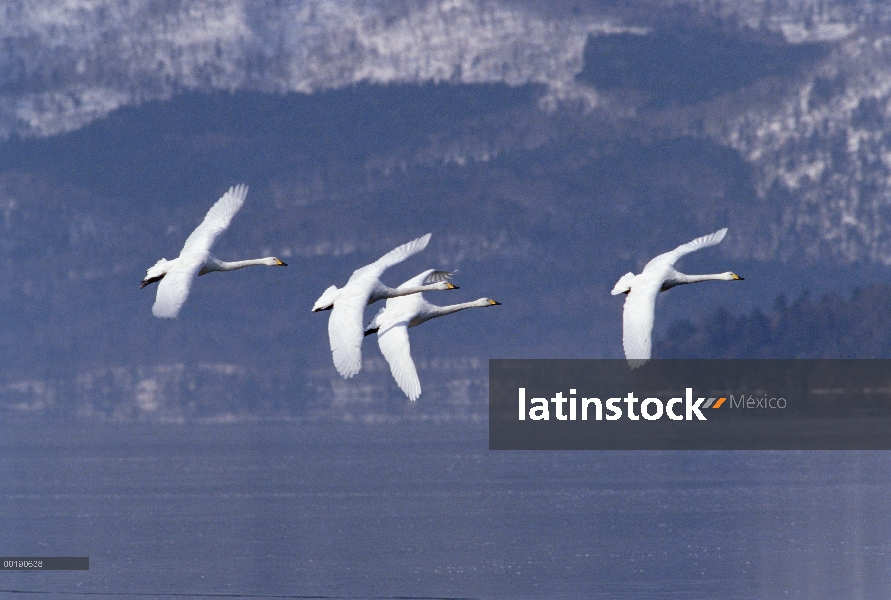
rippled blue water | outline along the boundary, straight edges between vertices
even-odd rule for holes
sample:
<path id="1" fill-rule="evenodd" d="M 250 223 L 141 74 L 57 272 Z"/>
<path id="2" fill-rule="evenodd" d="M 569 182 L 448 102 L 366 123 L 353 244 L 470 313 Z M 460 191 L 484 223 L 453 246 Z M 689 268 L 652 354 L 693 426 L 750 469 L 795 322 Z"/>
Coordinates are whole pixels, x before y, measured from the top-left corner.
<path id="1" fill-rule="evenodd" d="M 0 555 L 88 555 L 90 572 L 0 572 L 2 597 L 42 597 L 15 592 L 38 591 L 50 598 L 84 594 L 225 595 L 229 597 L 288 597 L 685 598 L 891 598 L 891 454 L 875 452 L 773 453 L 759 452 L 489 452 L 486 427 L 481 425 L 405 423 L 388 425 L 265 423 L 209 425 L 13 422 L 0 423 Z"/>

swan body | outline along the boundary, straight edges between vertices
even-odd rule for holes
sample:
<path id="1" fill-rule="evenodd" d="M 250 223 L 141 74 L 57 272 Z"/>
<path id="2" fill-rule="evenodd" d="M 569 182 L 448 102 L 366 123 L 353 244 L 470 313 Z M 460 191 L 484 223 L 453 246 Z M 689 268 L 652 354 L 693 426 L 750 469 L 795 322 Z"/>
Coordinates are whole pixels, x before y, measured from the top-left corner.
<path id="1" fill-rule="evenodd" d="M 329 340 L 334 364 L 339 374 L 348 379 L 361 371 L 361 345 L 363 338 L 362 320 L 365 306 L 386 298 L 404 296 L 430 290 L 458 289 L 445 279 L 421 285 L 393 288 L 384 285 L 379 278 L 386 269 L 402 262 L 425 248 L 430 241 L 430 233 L 396 248 L 374 262 L 355 271 L 343 287 L 329 286 L 315 304 L 312 312 L 331 310 L 328 324 Z"/>
<path id="2" fill-rule="evenodd" d="M 273 257 L 231 262 L 220 261 L 210 255 L 210 250 L 216 240 L 228 227 L 232 219 L 242 206 L 246 197 L 248 188 L 242 184 L 230 188 L 210 209 L 202 222 L 187 239 L 178 257 L 172 260 L 162 258 L 148 270 L 140 285 L 141 289 L 152 283 L 159 282 L 156 300 L 152 309 L 153 315 L 160 318 L 176 318 L 187 298 L 194 278 L 215 271 L 230 271 L 254 265 L 279 266 L 287 266 L 283 261 Z"/>
<path id="3" fill-rule="evenodd" d="M 656 298 L 658 294 L 678 285 L 714 280 L 742 280 L 743 278 L 732 272 L 701 275 L 687 275 L 674 270 L 674 264 L 682 257 L 692 252 L 719 244 L 724 238 L 728 229 L 724 228 L 714 233 L 700 237 L 656 257 L 647 263 L 640 274 L 627 273 L 620 278 L 612 291 L 612 295 L 627 294 L 623 314 L 623 345 L 626 358 L 632 369 L 641 366 L 651 357 L 652 335 Z"/>
<path id="4" fill-rule="evenodd" d="M 421 387 L 415 366 L 410 353 L 410 343 L 407 329 L 421 324 L 431 319 L 454 313 L 468 308 L 494 306 L 501 304 L 489 298 L 481 298 L 475 301 L 445 306 L 437 306 L 426 301 L 420 292 L 412 295 L 390 298 L 366 328 L 365 336 L 377 332 L 379 348 L 390 366 L 391 372 L 397 384 L 410 400 L 415 401 L 421 395 Z M 431 269 L 420 274 L 402 284 L 398 289 L 413 288 L 426 284 L 447 280 L 453 273 L 442 271 L 436 271 Z"/>

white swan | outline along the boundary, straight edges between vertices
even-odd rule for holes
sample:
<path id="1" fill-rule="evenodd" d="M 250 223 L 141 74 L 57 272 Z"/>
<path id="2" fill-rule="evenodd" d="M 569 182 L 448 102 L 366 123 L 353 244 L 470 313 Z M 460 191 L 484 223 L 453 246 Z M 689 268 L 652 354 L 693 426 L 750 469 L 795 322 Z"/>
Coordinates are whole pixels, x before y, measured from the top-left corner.
<path id="1" fill-rule="evenodd" d="M 288 266 L 276 257 L 230 262 L 220 261 L 210 255 L 210 249 L 219 235 L 227 229 L 232 219 L 244 203 L 248 190 L 247 186 L 242 184 L 230 188 L 210 209 L 202 222 L 187 239 L 178 258 L 169 261 L 163 258 L 148 270 L 139 288 L 159 281 L 156 299 L 152 309 L 153 315 L 160 318 L 175 318 L 188 296 L 194 278 L 215 271 L 230 271 L 253 265 Z"/>
<path id="2" fill-rule="evenodd" d="M 410 353 L 410 343 L 407 329 L 418 325 L 434 318 L 454 313 L 468 308 L 500 305 L 500 303 L 488 298 L 481 298 L 475 301 L 446 306 L 437 306 L 426 301 L 421 293 L 388 299 L 385 306 L 378 313 L 365 330 L 365 336 L 377 332 L 380 350 L 390 365 L 391 372 L 397 384 L 410 400 L 414 401 L 421 395 L 421 387 L 415 366 Z M 414 288 L 423 285 L 447 280 L 452 274 L 451 272 L 437 271 L 430 269 L 401 284 L 397 289 Z"/>
<path id="3" fill-rule="evenodd" d="M 395 289 L 387 286 L 380 282 L 379 278 L 386 269 L 402 262 L 411 256 L 423 250 L 430 241 L 430 233 L 396 248 L 373 263 L 355 271 L 342 289 L 332 285 L 325 291 L 313 307 L 313 312 L 332 310 L 328 324 L 329 339 L 334 365 L 342 377 L 350 378 L 361 370 L 361 345 L 363 338 L 362 320 L 365 306 L 382 299 L 408 295 L 430 290 L 458 289 L 446 280 L 424 285 Z"/>
<path id="4" fill-rule="evenodd" d="M 626 358 L 633 369 L 645 363 L 651 356 L 651 338 L 654 321 L 655 301 L 658 294 L 678 285 L 710 280 L 743 280 L 733 272 L 702 275 L 685 275 L 674 269 L 673 265 L 682 257 L 692 252 L 719 244 L 724 238 L 728 228 L 723 228 L 717 232 L 698 238 L 671 251 L 657 256 L 646 264 L 641 274 L 635 275 L 630 272 L 621 277 L 612 291 L 612 295 L 623 293 L 628 294 L 625 302 L 623 316 L 623 344 Z"/>

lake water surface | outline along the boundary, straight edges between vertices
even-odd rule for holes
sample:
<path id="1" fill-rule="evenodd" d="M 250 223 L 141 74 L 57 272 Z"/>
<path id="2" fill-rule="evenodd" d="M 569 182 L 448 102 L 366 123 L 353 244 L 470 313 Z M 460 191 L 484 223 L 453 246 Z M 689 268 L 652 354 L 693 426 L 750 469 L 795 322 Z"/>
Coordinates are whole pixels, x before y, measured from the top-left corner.
<path id="1" fill-rule="evenodd" d="M 522 598 L 638 598 L 655 599 L 890 598 L 891 589 L 891 452 L 489 452 L 485 424 L 256 423 L 190 424 L 59 422 L 13 420 L 0 423 L 0 556 L 90 556 L 89 572 L 0 572 L 0 597 L 155 597 Z"/>

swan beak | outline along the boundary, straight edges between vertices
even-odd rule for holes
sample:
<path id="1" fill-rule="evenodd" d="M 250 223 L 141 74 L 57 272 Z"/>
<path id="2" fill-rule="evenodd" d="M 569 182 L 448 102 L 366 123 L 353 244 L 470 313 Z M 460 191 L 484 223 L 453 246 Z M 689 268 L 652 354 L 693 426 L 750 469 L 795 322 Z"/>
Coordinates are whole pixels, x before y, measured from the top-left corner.
<path id="1" fill-rule="evenodd" d="M 456 286 L 450 283 L 451 282 L 446 282 L 447 289 L 459 289 L 458 286 Z"/>
<path id="2" fill-rule="evenodd" d="M 494 306 L 495 305 L 501 305 L 502 303 L 496 301 L 491 299 L 488 300 L 488 301 L 490 305 Z"/>
<path id="3" fill-rule="evenodd" d="M 288 266 L 287 264 L 280 260 L 281 259 L 276 258 L 275 261 L 277 266 Z"/>
<path id="4" fill-rule="evenodd" d="M 733 280 L 743 280 L 745 279 L 735 274 L 733 274 Z"/>

